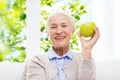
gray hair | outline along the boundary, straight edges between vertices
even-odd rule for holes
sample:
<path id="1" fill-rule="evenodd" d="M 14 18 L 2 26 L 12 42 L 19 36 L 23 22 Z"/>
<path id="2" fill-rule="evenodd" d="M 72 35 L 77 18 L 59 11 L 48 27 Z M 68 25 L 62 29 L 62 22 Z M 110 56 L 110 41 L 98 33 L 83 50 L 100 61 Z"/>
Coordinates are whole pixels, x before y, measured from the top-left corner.
<path id="1" fill-rule="evenodd" d="M 72 16 L 70 15 L 66 12 L 62 10 L 58 10 L 56 11 L 51 14 L 50 15 L 47 20 L 46 24 L 46 28 L 48 28 L 49 24 L 49 22 L 50 18 L 56 14 L 59 14 L 64 15 L 69 18 L 73 28 L 74 31 L 75 27 L 75 26 Z"/>

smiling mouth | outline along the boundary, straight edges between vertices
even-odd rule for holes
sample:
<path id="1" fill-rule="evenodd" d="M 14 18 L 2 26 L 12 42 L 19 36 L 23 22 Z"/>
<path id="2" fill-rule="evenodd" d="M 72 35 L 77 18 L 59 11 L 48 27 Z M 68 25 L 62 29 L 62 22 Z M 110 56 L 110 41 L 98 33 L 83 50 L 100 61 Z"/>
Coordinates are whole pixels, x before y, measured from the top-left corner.
<path id="1" fill-rule="evenodd" d="M 55 37 L 56 40 L 61 40 L 65 39 L 65 36 L 58 36 L 60 37 Z"/>

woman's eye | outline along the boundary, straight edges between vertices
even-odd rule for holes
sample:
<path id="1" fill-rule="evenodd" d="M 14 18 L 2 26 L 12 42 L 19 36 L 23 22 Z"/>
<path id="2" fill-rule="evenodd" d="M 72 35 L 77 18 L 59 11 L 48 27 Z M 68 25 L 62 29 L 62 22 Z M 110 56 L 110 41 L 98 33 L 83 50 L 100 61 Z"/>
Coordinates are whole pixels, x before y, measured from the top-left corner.
<path id="1" fill-rule="evenodd" d="M 51 28 L 56 28 L 56 26 L 52 26 Z"/>
<path id="2" fill-rule="evenodd" d="M 65 25 L 61 26 L 64 27 L 68 27 Z"/>

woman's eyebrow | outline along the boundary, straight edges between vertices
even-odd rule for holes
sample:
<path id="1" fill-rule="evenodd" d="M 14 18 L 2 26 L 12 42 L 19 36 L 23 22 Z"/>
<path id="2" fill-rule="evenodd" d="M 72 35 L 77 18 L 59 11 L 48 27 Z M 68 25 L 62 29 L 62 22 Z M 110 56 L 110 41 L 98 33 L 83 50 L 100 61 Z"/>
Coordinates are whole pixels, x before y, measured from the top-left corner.
<path id="1" fill-rule="evenodd" d="M 52 23 L 51 26 L 56 26 L 56 24 L 54 23 Z"/>
<path id="2" fill-rule="evenodd" d="M 68 25 L 65 23 L 60 23 L 63 25 Z"/>

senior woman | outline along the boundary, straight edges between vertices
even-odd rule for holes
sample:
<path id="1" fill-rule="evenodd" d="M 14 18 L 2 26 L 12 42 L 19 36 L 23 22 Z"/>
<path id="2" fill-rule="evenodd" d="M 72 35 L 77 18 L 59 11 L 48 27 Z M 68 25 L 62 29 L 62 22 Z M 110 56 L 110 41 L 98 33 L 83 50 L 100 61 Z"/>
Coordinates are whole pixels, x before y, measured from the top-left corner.
<path id="1" fill-rule="evenodd" d="M 99 31 L 97 27 L 94 29 L 95 33 L 91 39 L 89 40 L 85 40 L 80 34 L 79 36 L 79 40 L 80 38 L 82 48 L 82 52 L 75 53 L 70 49 L 69 44 L 72 34 L 73 36 L 74 30 L 74 23 L 71 17 L 72 16 L 70 16 L 64 12 L 55 12 L 54 14 L 50 15 L 49 19 L 48 17 L 47 25 L 46 29 L 52 44 L 52 46 L 49 50 L 47 54 L 40 54 L 36 56 L 35 56 L 30 60 L 27 62 L 25 76 L 26 80 L 95 80 L 95 65 L 94 61 L 92 57 L 92 49 L 93 47 L 96 43 L 99 37 L 100 36 Z"/>

